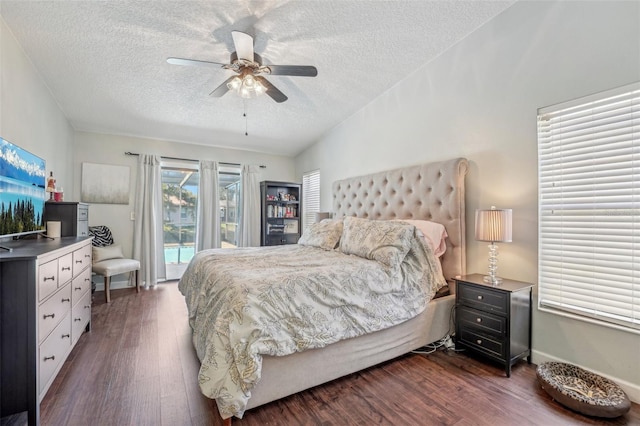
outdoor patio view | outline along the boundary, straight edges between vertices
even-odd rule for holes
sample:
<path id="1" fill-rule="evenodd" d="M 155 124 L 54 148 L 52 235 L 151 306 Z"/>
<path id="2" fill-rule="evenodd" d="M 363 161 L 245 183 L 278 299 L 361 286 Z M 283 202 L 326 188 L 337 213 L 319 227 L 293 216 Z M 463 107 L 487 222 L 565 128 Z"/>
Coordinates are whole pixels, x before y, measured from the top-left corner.
<path id="1" fill-rule="evenodd" d="M 167 279 L 179 279 L 195 252 L 195 238 L 197 215 L 199 173 L 197 169 L 168 167 L 163 167 L 162 172 L 164 244 L 165 261 L 167 268 Z M 240 176 L 237 169 L 224 167 L 219 173 L 220 216 L 221 238 L 222 247 L 233 247 L 237 245 L 238 207 L 240 187 Z"/>

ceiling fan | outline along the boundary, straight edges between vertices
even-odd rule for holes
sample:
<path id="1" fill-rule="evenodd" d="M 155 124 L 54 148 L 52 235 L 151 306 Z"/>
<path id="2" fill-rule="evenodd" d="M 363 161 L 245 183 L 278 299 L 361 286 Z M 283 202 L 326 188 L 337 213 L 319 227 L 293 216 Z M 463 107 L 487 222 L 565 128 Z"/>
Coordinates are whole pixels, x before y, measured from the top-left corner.
<path id="1" fill-rule="evenodd" d="M 261 57 L 254 52 L 253 36 L 239 31 L 232 31 L 232 36 L 236 51 L 231 53 L 230 64 L 225 64 L 207 61 L 170 57 L 166 60 L 170 64 L 188 66 L 199 66 L 225 69 L 233 71 L 238 74 L 230 77 L 209 94 L 215 97 L 221 97 L 230 90 L 235 90 L 242 98 L 250 98 L 265 93 L 278 103 L 286 101 L 288 97 L 269 82 L 263 75 L 301 76 L 308 77 L 317 77 L 317 69 L 313 66 L 291 65 L 264 65 Z"/>

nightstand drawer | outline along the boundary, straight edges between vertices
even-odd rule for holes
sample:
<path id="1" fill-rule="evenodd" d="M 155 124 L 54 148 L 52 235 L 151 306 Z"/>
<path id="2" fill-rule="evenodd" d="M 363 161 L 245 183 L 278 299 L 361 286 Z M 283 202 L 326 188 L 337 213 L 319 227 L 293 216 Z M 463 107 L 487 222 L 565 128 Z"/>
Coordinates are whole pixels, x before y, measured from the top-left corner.
<path id="1" fill-rule="evenodd" d="M 474 347 L 475 349 L 497 357 L 502 358 L 505 356 L 505 347 L 504 340 L 478 333 L 473 330 L 465 328 L 460 329 L 460 339 L 463 344 Z"/>
<path id="2" fill-rule="evenodd" d="M 468 284 L 464 282 L 458 282 L 457 286 L 458 298 L 459 302 L 465 305 L 473 307 L 482 310 L 506 315 L 508 312 L 509 298 L 509 294 L 501 291 L 495 291 L 485 287 L 480 287 Z"/>
<path id="3" fill-rule="evenodd" d="M 461 306 L 458 319 L 463 327 L 476 328 L 485 332 L 495 333 L 502 337 L 506 332 L 506 318 L 490 314 L 467 307 Z"/>

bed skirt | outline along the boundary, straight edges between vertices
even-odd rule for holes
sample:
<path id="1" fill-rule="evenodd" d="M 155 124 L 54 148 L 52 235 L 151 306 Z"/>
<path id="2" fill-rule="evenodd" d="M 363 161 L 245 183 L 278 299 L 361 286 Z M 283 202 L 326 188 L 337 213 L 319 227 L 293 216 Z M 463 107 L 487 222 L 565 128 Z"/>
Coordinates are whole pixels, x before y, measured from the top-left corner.
<path id="1" fill-rule="evenodd" d="M 263 356 L 262 373 L 260 381 L 252 391 L 252 395 L 248 402 L 247 410 L 369 367 L 397 357 L 425 345 L 439 340 L 452 331 L 452 311 L 455 301 L 455 294 L 432 300 L 421 314 L 405 322 L 387 329 L 334 343 L 323 348 L 304 351 L 281 357 Z"/>

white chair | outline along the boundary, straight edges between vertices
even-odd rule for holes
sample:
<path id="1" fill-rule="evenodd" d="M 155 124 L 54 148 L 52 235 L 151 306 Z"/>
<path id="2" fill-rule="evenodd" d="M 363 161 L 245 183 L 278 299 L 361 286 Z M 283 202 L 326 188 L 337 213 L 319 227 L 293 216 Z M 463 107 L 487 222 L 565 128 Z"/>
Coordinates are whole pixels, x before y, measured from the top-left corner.
<path id="1" fill-rule="evenodd" d="M 136 290 L 139 294 L 140 288 L 139 278 L 140 262 L 137 260 L 124 258 L 121 247 L 114 244 L 112 235 L 108 227 L 104 226 L 94 226 L 89 228 L 89 234 L 94 237 L 92 241 L 93 249 L 92 268 L 92 272 L 104 277 L 105 298 L 106 303 L 110 303 L 110 280 L 112 276 L 125 273 L 135 272 L 135 282 Z"/>

